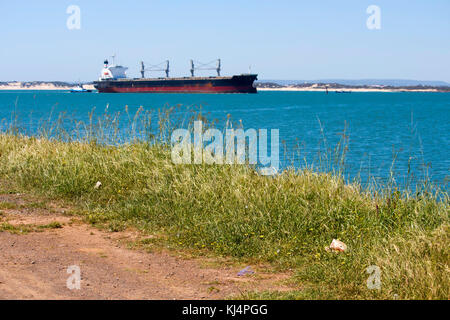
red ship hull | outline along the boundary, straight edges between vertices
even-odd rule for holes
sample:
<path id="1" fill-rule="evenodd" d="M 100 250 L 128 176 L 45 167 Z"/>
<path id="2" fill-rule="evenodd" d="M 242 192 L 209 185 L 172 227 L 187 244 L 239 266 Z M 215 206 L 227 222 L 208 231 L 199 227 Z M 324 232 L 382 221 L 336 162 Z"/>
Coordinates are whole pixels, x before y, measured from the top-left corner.
<path id="1" fill-rule="evenodd" d="M 95 81 L 94 86 L 99 92 L 106 93 L 256 93 L 257 91 L 252 83 L 257 79 L 257 75 L 239 75 L 234 77 L 186 78 L 170 78 L 148 79 L 131 79 L 109 80 Z"/>

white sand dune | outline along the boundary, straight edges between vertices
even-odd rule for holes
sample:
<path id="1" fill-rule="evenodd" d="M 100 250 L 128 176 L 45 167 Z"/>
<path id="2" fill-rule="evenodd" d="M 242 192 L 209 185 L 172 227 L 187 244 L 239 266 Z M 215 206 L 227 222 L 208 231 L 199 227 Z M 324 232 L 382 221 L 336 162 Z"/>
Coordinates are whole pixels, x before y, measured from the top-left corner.
<path id="1" fill-rule="evenodd" d="M 69 90 L 73 88 L 74 88 L 74 86 L 66 85 L 56 85 L 53 83 L 49 82 L 35 83 L 19 82 L 13 81 L 15 82 L 1 83 L 0 84 L 0 90 Z M 83 85 L 84 88 L 90 90 L 88 89 L 93 90 L 95 89 L 93 85 Z"/>

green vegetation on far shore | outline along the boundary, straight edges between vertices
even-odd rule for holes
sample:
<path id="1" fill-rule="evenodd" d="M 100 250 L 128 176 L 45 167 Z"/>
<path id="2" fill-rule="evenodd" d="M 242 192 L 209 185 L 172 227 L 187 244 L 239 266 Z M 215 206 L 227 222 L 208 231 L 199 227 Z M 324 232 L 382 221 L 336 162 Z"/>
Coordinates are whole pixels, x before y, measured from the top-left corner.
<path id="1" fill-rule="evenodd" d="M 293 270 L 291 281 L 295 290 L 285 293 L 274 292 L 246 293 L 243 298 L 330 299 L 448 299 L 450 286 L 448 245 L 449 241 L 449 198 L 447 193 L 426 190 L 412 194 L 389 188 L 382 192 L 367 190 L 356 184 L 347 184 L 340 175 L 313 172 L 309 170 L 289 170 L 273 177 L 261 176 L 252 167 L 244 165 L 174 165 L 171 160 L 169 147 L 156 143 L 137 142 L 113 146 L 103 145 L 92 142 L 64 142 L 52 139 L 29 137 L 4 133 L 0 135 L 0 182 L 8 181 L 8 187 L 68 201 L 90 222 L 117 232 L 131 226 L 154 236 L 146 240 L 150 245 L 184 249 L 199 255 L 205 254 L 230 257 L 246 263 L 263 263 L 272 265 L 275 271 Z M 373 264 L 381 269 L 381 290 L 372 290 L 367 287 L 368 274 L 365 270 Z M 335 238 L 347 243 L 348 251 L 339 254 L 328 252 L 324 249 Z M 99 180 L 102 187 L 94 188 Z"/>

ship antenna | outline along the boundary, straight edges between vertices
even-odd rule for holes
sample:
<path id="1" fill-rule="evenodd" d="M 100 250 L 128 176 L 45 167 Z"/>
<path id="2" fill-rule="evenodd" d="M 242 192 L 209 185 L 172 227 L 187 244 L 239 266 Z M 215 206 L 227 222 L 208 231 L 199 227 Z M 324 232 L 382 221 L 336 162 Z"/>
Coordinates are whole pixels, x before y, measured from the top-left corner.
<path id="1" fill-rule="evenodd" d="M 221 59 L 218 59 L 217 62 L 217 71 L 218 77 L 220 77 L 221 65 Z"/>
<path id="2" fill-rule="evenodd" d="M 110 57 L 112 57 L 112 61 L 113 61 L 112 65 L 115 66 L 115 60 L 116 54 L 114 54 Z"/>
<path id="3" fill-rule="evenodd" d="M 169 78 L 169 60 L 167 60 L 166 63 L 166 68 L 165 73 L 166 71 L 166 77 Z"/>
<path id="4" fill-rule="evenodd" d="M 191 70 L 190 70 L 192 78 L 193 76 L 194 78 L 194 73 L 195 67 L 194 69 L 194 64 L 193 60 L 190 60 L 191 66 Z"/>

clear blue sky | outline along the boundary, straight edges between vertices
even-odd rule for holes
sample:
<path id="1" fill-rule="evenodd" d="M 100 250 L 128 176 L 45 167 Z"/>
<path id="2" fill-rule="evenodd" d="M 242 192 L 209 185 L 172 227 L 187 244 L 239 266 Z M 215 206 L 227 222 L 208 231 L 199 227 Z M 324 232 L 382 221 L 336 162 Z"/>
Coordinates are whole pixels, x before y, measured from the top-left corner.
<path id="1" fill-rule="evenodd" d="M 139 62 L 157 63 L 169 59 L 172 65 L 172 75 L 188 75 L 190 58 L 207 62 L 219 57 L 223 60 L 223 74 L 247 73 L 250 65 L 260 79 L 391 78 L 450 81 L 450 0 L 340 0 L 305 1 L 297 0 L 147 0 L 143 1 L 93 0 L 58 0 L 22 1 L 0 0 L 0 81 L 13 80 L 37 80 L 90 81 L 98 78 L 104 58 L 116 52 L 119 62 L 129 67 L 129 76 L 138 76 Z M 381 30 L 370 30 L 366 28 L 367 8 L 371 3 L 381 7 Z M 81 30 L 67 30 L 67 8 L 72 3 L 81 8 Z"/>

